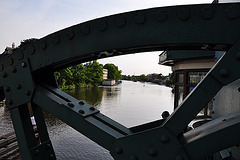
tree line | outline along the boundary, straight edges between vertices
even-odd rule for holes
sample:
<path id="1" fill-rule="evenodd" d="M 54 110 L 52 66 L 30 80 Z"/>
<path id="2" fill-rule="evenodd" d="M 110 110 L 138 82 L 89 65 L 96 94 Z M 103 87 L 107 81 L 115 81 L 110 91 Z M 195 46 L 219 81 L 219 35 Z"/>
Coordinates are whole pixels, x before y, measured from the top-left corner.
<path id="1" fill-rule="evenodd" d="M 78 89 L 81 87 L 86 87 L 97 86 L 101 84 L 104 79 L 103 78 L 103 69 L 108 69 L 108 77 L 109 79 L 113 79 L 117 81 L 121 79 L 122 77 L 121 72 L 122 71 L 118 69 L 118 67 L 113 64 L 105 64 L 104 66 L 95 60 L 91 61 L 84 64 L 80 64 L 69 67 L 55 72 L 55 75 L 57 82 L 59 88 L 64 90 L 69 89 L 67 90 Z"/>

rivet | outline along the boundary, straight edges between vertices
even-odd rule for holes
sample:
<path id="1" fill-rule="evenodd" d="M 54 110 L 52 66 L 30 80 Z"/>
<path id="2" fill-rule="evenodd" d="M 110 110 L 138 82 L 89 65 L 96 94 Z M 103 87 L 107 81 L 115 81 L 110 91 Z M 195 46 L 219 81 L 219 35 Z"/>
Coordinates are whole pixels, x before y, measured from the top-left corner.
<path id="1" fill-rule="evenodd" d="M 157 20 L 157 21 L 162 22 L 168 18 L 168 13 L 165 11 L 161 10 L 161 11 L 156 12 L 155 16 Z"/>
<path id="2" fill-rule="evenodd" d="M 28 90 L 24 93 L 28 96 L 32 95 L 31 94 L 31 91 L 29 90 Z"/>
<path id="3" fill-rule="evenodd" d="M 24 62 L 22 62 L 21 65 L 23 68 L 27 67 L 27 64 Z"/>
<path id="4" fill-rule="evenodd" d="M 230 19 L 236 19 L 240 16 L 240 12 L 239 8 L 235 7 L 236 6 L 232 6 L 228 8 L 225 10 L 225 16 Z"/>
<path id="5" fill-rule="evenodd" d="M 7 78 L 8 75 L 5 71 L 2 75 L 3 78 Z"/>
<path id="6" fill-rule="evenodd" d="M 83 101 L 79 101 L 80 106 L 81 105 L 84 105 L 86 103 Z"/>
<path id="7" fill-rule="evenodd" d="M 13 64 L 13 58 L 11 58 L 13 57 L 9 58 L 8 63 L 9 67 L 10 66 Z"/>
<path id="8" fill-rule="evenodd" d="M 209 20 L 214 16 L 215 12 L 213 8 L 211 7 L 205 7 L 201 9 L 201 15 L 204 19 Z"/>
<path id="9" fill-rule="evenodd" d="M 46 41 L 41 41 L 40 44 L 40 49 L 45 50 L 47 48 L 47 44 Z"/>
<path id="10" fill-rule="evenodd" d="M 239 51 L 236 55 L 236 59 L 240 61 L 240 53 Z"/>
<path id="11" fill-rule="evenodd" d="M 21 84 L 17 84 L 16 87 L 17 89 L 21 89 L 22 88 Z"/>
<path id="12" fill-rule="evenodd" d="M 224 68 L 222 68 L 219 72 L 219 73 L 223 78 L 224 76 L 224 78 L 229 76 L 229 72 L 228 69 Z"/>
<path id="13" fill-rule="evenodd" d="M 115 22 L 117 26 L 117 27 L 122 28 L 126 23 L 126 18 L 122 16 L 118 16 L 115 21 Z"/>
<path id="14" fill-rule="evenodd" d="M 13 105 L 13 100 L 10 99 L 8 102 L 9 105 Z"/>
<path id="15" fill-rule="evenodd" d="M 66 33 L 66 37 L 70 40 L 72 40 L 74 37 L 74 32 L 72 30 L 68 30 Z"/>
<path id="16" fill-rule="evenodd" d="M 135 15 L 134 19 L 137 24 L 142 24 L 146 21 L 146 17 L 144 13 L 140 13 L 140 12 L 136 14 Z"/>
<path id="17" fill-rule="evenodd" d="M 11 88 L 10 87 L 6 87 L 5 91 L 8 92 L 10 92 Z"/>
<path id="18" fill-rule="evenodd" d="M 160 138 L 161 142 L 166 143 L 170 142 L 169 141 L 169 137 L 166 135 L 162 135 Z"/>
<path id="19" fill-rule="evenodd" d="M 29 47 L 28 45 L 27 52 L 28 54 L 33 55 L 35 52 L 35 47 L 31 45 Z"/>
<path id="20" fill-rule="evenodd" d="M 51 145 L 49 144 L 46 145 L 46 150 L 49 150 L 51 147 Z"/>
<path id="21" fill-rule="evenodd" d="M 49 159 L 50 160 L 54 160 L 55 158 L 53 154 L 50 154 Z"/>
<path id="22" fill-rule="evenodd" d="M 84 114 L 86 112 L 82 110 L 79 110 L 80 115 L 81 114 Z"/>
<path id="23" fill-rule="evenodd" d="M 130 160 L 138 160 L 137 156 L 133 155 L 131 155 L 130 158 Z"/>
<path id="24" fill-rule="evenodd" d="M 92 111 L 95 111 L 95 108 L 93 107 L 88 108 Z"/>
<path id="25" fill-rule="evenodd" d="M 123 152 L 122 148 L 117 146 L 116 148 L 115 146 L 115 152 L 118 154 L 124 153 Z"/>
<path id="26" fill-rule="evenodd" d="M 68 106 L 72 108 L 74 107 L 74 104 L 72 103 L 68 103 Z"/>
<path id="27" fill-rule="evenodd" d="M 148 150 L 148 154 L 152 156 L 156 156 L 158 154 L 157 150 L 153 148 L 149 148 Z"/>
<path id="28" fill-rule="evenodd" d="M 81 26 L 80 31 L 82 34 L 87 35 L 90 33 L 90 26 L 86 24 L 85 24 Z"/>
<path id="29" fill-rule="evenodd" d="M 101 21 L 98 25 L 98 30 L 101 31 L 105 31 L 107 29 L 108 25 L 107 21 Z"/>
<path id="30" fill-rule="evenodd" d="M 177 14 L 178 18 L 184 21 L 189 19 L 191 15 L 190 10 L 187 8 L 180 8 L 179 10 L 178 8 Z"/>
<path id="31" fill-rule="evenodd" d="M 0 71 L 3 71 L 4 67 L 4 65 L 2 64 L 0 64 Z"/>
<path id="32" fill-rule="evenodd" d="M 21 60 L 24 58 L 24 54 L 21 52 L 19 52 L 18 55 L 18 59 Z"/>
<path id="33" fill-rule="evenodd" d="M 177 160 L 184 160 L 182 156 L 178 156 L 174 159 Z"/>
<path id="34" fill-rule="evenodd" d="M 162 116 L 163 119 L 165 119 L 170 115 L 168 111 L 164 111 L 161 116 Z"/>
<path id="35" fill-rule="evenodd" d="M 55 45 L 59 44 L 60 40 L 60 37 L 57 35 L 56 34 L 53 38 L 53 40 L 52 40 Z"/>
<path id="36" fill-rule="evenodd" d="M 34 151 L 34 155 L 37 156 L 38 155 L 40 151 L 37 149 Z"/>
<path id="37" fill-rule="evenodd" d="M 17 71 L 16 67 L 15 69 L 14 67 L 12 70 L 13 73 L 16 73 Z"/>

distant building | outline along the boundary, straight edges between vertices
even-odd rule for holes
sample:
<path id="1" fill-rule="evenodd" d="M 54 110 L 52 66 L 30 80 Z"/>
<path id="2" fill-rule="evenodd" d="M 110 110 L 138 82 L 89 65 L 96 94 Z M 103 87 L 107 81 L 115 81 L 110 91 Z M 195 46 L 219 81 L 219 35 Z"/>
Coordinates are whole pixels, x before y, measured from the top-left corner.
<path id="1" fill-rule="evenodd" d="M 175 87 L 174 91 L 175 95 L 174 102 L 174 108 L 176 108 L 195 87 L 204 77 L 211 68 L 215 63 L 215 52 L 213 51 L 191 51 L 187 50 L 189 51 L 165 51 L 159 55 L 159 64 L 168 66 L 172 66 L 172 70 L 175 76 L 175 81 L 174 85 Z M 204 111 L 204 115 L 207 116 L 209 112 L 207 108 Z"/>
<path id="2" fill-rule="evenodd" d="M 108 79 L 108 69 L 103 69 L 103 78 L 104 80 Z"/>

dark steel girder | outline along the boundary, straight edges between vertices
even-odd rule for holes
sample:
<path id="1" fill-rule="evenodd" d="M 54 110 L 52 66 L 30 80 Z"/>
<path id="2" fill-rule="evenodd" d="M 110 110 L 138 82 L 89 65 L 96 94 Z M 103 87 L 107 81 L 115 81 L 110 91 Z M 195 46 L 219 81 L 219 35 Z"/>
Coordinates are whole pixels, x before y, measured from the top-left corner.
<path id="1" fill-rule="evenodd" d="M 187 135 L 181 134 L 185 127 L 223 86 L 239 78 L 240 54 L 240 4 L 235 3 L 231 4 L 214 4 L 179 6 L 156 8 L 119 14 L 98 19 L 76 25 L 44 37 L 33 43 L 26 46 L 0 61 L 0 70 L 1 74 L 0 87 L 7 99 L 7 106 L 11 110 L 16 131 L 19 139 L 27 133 L 30 127 L 18 127 L 29 122 L 28 118 L 23 118 L 26 111 L 26 103 L 31 102 L 35 106 L 43 108 L 110 151 L 113 157 L 120 160 L 133 159 L 172 159 L 201 159 L 205 154 L 191 154 L 202 148 L 202 144 L 208 143 L 209 137 L 221 137 L 235 129 L 239 130 L 239 122 L 226 120 L 227 126 L 220 127 L 213 133 L 208 131 L 198 139 L 190 138 L 198 135 L 202 131 L 191 132 Z M 206 77 L 166 121 L 159 121 L 129 129 L 106 117 L 90 106 L 77 100 L 57 89 L 53 73 L 57 69 L 95 59 L 133 53 L 168 49 L 173 50 L 226 50 L 227 52 L 218 64 L 213 67 Z M 27 158 L 40 159 L 38 152 L 51 145 L 47 135 L 39 146 L 33 141 L 24 140 L 20 141 L 23 147 L 22 151 Z M 224 146 L 224 139 L 215 145 L 220 145 L 219 150 L 236 144 L 232 141 Z M 209 146 L 207 154 L 213 153 L 217 150 L 213 146 Z M 43 157 L 56 158 L 51 151 Z M 45 134 L 44 122 L 40 122 L 43 126 L 43 134 Z M 217 124 L 222 124 L 220 118 Z M 202 130 L 208 128 L 203 126 Z"/>

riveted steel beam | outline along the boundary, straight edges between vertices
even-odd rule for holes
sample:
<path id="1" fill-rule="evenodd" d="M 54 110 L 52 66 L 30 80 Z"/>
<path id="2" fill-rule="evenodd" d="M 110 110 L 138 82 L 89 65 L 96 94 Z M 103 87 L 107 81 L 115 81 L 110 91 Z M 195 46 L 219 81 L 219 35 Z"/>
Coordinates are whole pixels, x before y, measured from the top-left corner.
<path id="1" fill-rule="evenodd" d="M 218 91 L 225 85 L 240 77 L 238 70 L 240 63 L 240 45 L 239 41 L 240 33 L 240 3 L 234 3 L 230 4 L 212 4 L 165 7 L 134 11 L 101 18 L 79 24 L 51 34 L 16 51 L 11 55 L 0 60 L 0 88 L 5 92 L 0 97 L 7 96 L 7 104 L 12 113 L 16 131 L 18 135 L 24 136 L 23 141 L 19 140 L 22 152 L 27 159 L 39 159 L 39 157 L 34 157 L 37 151 L 41 151 L 45 159 L 47 157 L 56 159 L 52 149 L 46 154 L 43 153 L 47 146 L 51 146 L 44 123 L 42 115 L 36 118 L 41 126 L 42 138 L 46 140 L 40 145 L 35 144 L 34 140 L 27 140 L 28 135 L 33 136 L 31 127 L 29 127 L 29 117 L 23 107 L 28 102 L 32 101 L 34 105 L 43 108 L 73 127 L 110 151 L 115 159 L 124 160 L 129 159 L 133 160 L 140 159 L 188 159 L 192 158 L 192 150 L 187 146 L 193 146 L 197 149 L 195 144 L 202 144 L 204 137 L 195 141 L 191 138 L 191 144 L 189 139 L 184 142 L 178 138 L 183 136 L 182 131 L 187 125 Z M 206 77 L 190 95 L 166 121 L 161 120 L 154 123 L 143 125 L 135 128 L 131 130 L 119 124 L 99 113 L 99 111 L 85 103 L 79 101 L 57 89 L 54 79 L 52 75 L 55 70 L 71 65 L 91 60 L 114 56 L 139 52 L 162 50 L 224 50 L 228 51 L 216 66 L 210 71 Z M 218 137 L 218 133 L 222 133 L 223 130 L 230 131 L 225 126 L 216 130 L 212 137 Z M 236 127 L 229 123 L 230 130 Z M 206 139 L 210 137 L 210 132 L 206 135 Z M 28 123 L 28 128 L 22 124 Z M 203 155 L 196 155 L 196 159 Z M 190 144 L 186 145 L 186 151 L 183 144 Z M 46 75 L 45 78 L 41 78 L 42 75 Z M 209 151 L 211 154 L 214 150 Z M 13 91 L 11 87 L 15 87 Z M 238 124 L 237 120 L 234 124 Z"/>

